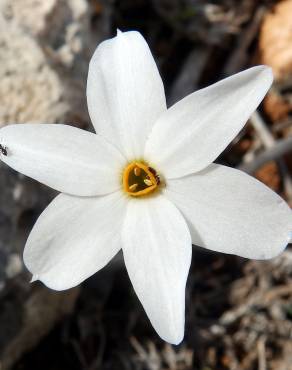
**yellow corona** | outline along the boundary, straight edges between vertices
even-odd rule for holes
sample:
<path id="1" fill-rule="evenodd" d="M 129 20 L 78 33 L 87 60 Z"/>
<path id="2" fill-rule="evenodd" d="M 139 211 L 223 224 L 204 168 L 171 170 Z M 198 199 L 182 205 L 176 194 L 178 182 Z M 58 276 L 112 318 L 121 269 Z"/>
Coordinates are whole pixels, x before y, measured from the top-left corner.
<path id="1" fill-rule="evenodd" d="M 160 184 L 160 178 L 155 169 L 147 165 L 145 162 L 136 161 L 128 164 L 123 173 L 123 189 L 128 195 L 136 197 L 144 196 L 149 194 L 153 192 L 157 189 Z"/>

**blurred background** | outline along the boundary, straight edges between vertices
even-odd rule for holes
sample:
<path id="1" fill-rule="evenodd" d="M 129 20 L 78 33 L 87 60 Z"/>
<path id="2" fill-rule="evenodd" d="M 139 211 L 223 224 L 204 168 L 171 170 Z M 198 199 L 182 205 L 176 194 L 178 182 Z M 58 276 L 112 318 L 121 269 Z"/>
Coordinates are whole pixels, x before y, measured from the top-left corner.
<path id="1" fill-rule="evenodd" d="M 268 262 L 257 262 L 210 252 L 194 247 L 193 260 L 187 286 L 186 319 L 185 339 L 180 346 L 172 346 L 163 342 L 153 330 L 132 288 L 120 256 L 100 272 L 75 289 L 56 293 L 37 283 L 29 284 L 30 276 L 22 264 L 22 252 L 27 236 L 38 216 L 57 193 L 17 173 L 0 162 L 0 370 L 95 370 L 99 369 L 140 370 L 188 370 L 292 370 L 292 250 L 288 248 L 281 256 Z M 282 196 L 292 206 L 292 45 L 292 0 L 275 1 L 269 0 L 43 0 L 0 0 L 0 126 L 10 123 L 68 123 L 84 129 L 92 130 L 87 111 L 85 89 L 89 59 L 98 43 L 116 34 L 116 30 L 139 30 L 147 40 L 157 62 L 164 81 L 169 106 L 193 91 L 253 65 L 264 63 L 273 67 L 275 82 L 264 102 L 245 128 L 218 159 L 219 163 L 239 168 L 256 177 Z"/>

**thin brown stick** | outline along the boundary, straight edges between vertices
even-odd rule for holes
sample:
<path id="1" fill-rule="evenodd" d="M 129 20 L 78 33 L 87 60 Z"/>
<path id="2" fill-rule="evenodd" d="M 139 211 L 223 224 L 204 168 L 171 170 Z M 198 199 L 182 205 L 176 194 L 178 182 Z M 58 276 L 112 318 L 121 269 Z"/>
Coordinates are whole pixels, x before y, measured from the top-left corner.
<path id="1" fill-rule="evenodd" d="M 263 337 L 259 339 L 257 343 L 258 357 L 258 370 L 267 370 L 266 354 L 265 343 L 265 338 Z"/>

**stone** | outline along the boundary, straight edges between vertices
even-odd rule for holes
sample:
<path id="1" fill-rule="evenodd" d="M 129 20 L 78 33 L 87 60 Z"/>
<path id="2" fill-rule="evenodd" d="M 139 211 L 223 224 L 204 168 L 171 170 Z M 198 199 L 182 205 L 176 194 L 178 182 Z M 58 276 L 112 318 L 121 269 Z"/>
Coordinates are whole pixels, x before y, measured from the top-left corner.
<path id="1" fill-rule="evenodd" d="M 0 115 L 0 125 L 23 123 L 69 123 L 84 128 L 89 126 L 85 92 L 88 62 L 96 43 L 107 36 L 102 29 L 94 37 L 90 33 L 90 9 L 86 0 L 0 0 Z M 26 239 L 36 219 L 56 194 L 54 191 L 12 170 L 0 161 L 0 339 L 0 370 L 8 370 L 27 351 L 33 348 L 63 317 L 72 311 L 79 292 L 78 287 L 66 292 L 54 292 L 39 283 L 30 283 L 31 275 L 23 265 L 22 254 Z"/>

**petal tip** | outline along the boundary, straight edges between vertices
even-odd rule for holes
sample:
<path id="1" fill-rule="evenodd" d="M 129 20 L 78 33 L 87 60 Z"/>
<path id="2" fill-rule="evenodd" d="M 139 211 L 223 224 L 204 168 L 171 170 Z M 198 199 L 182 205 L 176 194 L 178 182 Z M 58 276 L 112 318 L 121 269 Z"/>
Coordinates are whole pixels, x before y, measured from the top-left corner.
<path id="1" fill-rule="evenodd" d="M 288 235 L 287 238 L 284 243 L 281 247 L 282 248 L 277 248 L 271 255 L 264 259 L 272 259 L 277 257 L 284 252 L 284 251 L 287 247 L 292 241 L 292 230 L 291 230 Z"/>
<path id="2" fill-rule="evenodd" d="M 269 78 L 272 84 L 274 77 L 273 73 L 273 69 L 269 66 L 265 65 L 264 67 L 265 69 L 265 73 L 266 73 L 268 78 Z"/>
<path id="3" fill-rule="evenodd" d="M 39 276 L 37 275 L 33 275 L 30 281 L 30 283 L 32 283 L 39 280 Z"/>
<path id="4" fill-rule="evenodd" d="M 182 333 L 174 333 L 170 334 L 167 336 L 161 336 L 162 339 L 169 343 L 173 345 L 180 345 L 184 338 L 184 331 L 180 332 Z"/>
<path id="5" fill-rule="evenodd" d="M 288 245 L 290 242 L 291 244 L 292 230 L 288 235 L 287 237 L 281 245 L 278 244 L 269 249 L 269 251 L 263 251 L 262 254 L 248 257 L 249 258 L 261 261 L 265 261 L 273 259 L 279 257 L 284 251 Z"/>
<path id="6" fill-rule="evenodd" d="M 167 342 L 173 345 L 178 345 L 183 341 L 184 337 L 185 324 L 184 323 L 184 314 L 180 319 L 176 324 L 171 320 L 168 323 L 167 328 L 164 328 L 163 332 L 161 332 L 157 331 L 161 338 Z"/>
<path id="7" fill-rule="evenodd" d="M 274 77 L 273 76 L 273 71 L 271 67 L 267 65 L 261 65 L 257 66 L 258 69 L 260 74 L 262 74 L 267 84 L 267 85 L 271 86 L 273 82 Z"/>

